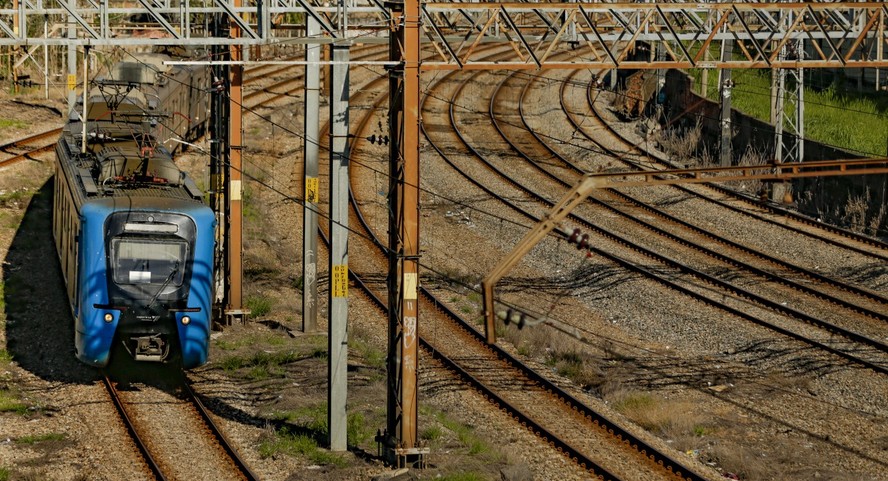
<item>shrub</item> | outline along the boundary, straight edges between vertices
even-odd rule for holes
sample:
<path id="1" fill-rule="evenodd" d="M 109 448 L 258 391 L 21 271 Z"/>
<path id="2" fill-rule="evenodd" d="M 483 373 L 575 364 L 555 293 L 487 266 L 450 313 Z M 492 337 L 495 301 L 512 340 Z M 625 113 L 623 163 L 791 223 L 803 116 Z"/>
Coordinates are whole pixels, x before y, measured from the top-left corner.
<path id="1" fill-rule="evenodd" d="M 264 296 L 250 296 L 245 300 L 245 305 L 250 311 L 251 318 L 259 318 L 265 316 L 270 312 L 273 306 L 273 300 Z"/>

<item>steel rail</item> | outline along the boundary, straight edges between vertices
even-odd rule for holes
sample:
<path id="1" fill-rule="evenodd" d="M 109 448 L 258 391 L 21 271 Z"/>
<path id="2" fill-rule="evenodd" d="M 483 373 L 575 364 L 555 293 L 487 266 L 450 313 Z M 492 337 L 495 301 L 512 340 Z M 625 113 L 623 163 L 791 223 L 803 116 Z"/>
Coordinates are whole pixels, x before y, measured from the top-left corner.
<path id="1" fill-rule="evenodd" d="M 800 234 L 883 260 L 888 262 L 888 244 L 868 236 L 862 235 L 824 222 L 820 222 L 796 212 L 776 206 L 771 203 L 758 201 L 718 184 L 716 179 L 711 183 L 701 184 L 723 195 L 740 201 L 757 208 L 766 210 L 774 214 L 782 215 L 800 223 L 816 227 L 842 237 L 856 241 L 886 252 L 885 253 L 869 251 L 833 238 L 822 236 L 818 236 L 812 233 L 763 216 L 754 214 L 715 198 L 709 198 L 709 201 L 735 212 L 756 218 L 760 220 L 783 228 L 790 229 Z M 608 124 L 604 122 L 605 127 L 610 130 L 615 138 L 621 139 L 625 145 L 639 155 L 647 155 L 642 149 L 627 140 Z M 601 118 L 592 96 L 595 90 L 591 84 L 587 90 L 587 102 L 593 114 Z M 674 164 L 663 159 L 647 156 L 669 169 L 680 168 Z M 624 156 L 617 157 L 627 165 L 639 170 L 645 170 Z M 677 185 L 673 187 L 689 195 L 700 196 L 688 187 Z M 589 137 L 580 129 L 585 136 Z"/>
<path id="2" fill-rule="evenodd" d="M 823 299 L 836 305 L 884 322 L 888 322 L 888 315 L 835 296 L 830 293 L 814 289 L 806 285 L 736 260 L 720 252 L 702 246 L 692 241 L 671 233 L 645 220 L 622 211 L 610 203 L 591 197 L 589 201 L 649 230 L 708 256 L 737 267 L 741 267 L 768 279 L 812 296 Z M 796 272 L 812 279 L 881 304 L 888 304 L 888 299 L 881 295 L 863 288 L 836 280 L 743 245 L 694 225 L 612 188 L 601 190 L 691 232 L 766 261 L 781 268 Z M 494 126 L 510 147 L 544 175 L 565 187 L 569 188 L 574 184 L 559 177 L 546 169 L 508 138 L 500 126 L 493 109 L 496 92 L 491 98 L 489 110 Z M 582 170 L 555 150 L 531 128 L 526 118 L 523 107 L 523 99 L 528 88 L 535 79 L 525 85 L 520 98 L 519 113 L 526 130 L 550 153 L 579 175 L 583 174 Z M 561 106 L 576 131 L 582 130 L 564 103 L 564 90 L 569 82 L 563 82 L 561 89 Z M 583 134 L 609 155 L 619 158 L 619 153 L 595 141 L 584 130 Z M 508 79 L 505 78 L 497 88 L 497 92 Z M 704 200 L 711 200 L 707 197 L 699 196 Z"/>
<path id="3" fill-rule="evenodd" d="M 63 129 L 60 127 L 12 141 L 0 147 L 0 151 L 11 153 L 9 150 L 15 148 L 24 148 L 26 145 L 37 142 L 51 136 L 60 134 Z M 7 167 L 26 159 L 32 159 L 32 155 L 50 150 L 55 147 L 56 141 L 47 145 L 41 145 L 35 148 L 29 148 L 28 152 L 14 154 L 12 157 L 0 160 L 0 168 Z"/>
<path id="4" fill-rule="evenodd" d="M 571 408 L 580 413 L 592 424 L 598 426 L 622 443 L 627 444 L 677 477 L 690 481 L 701 481 L 705 479 L 636 437 L 569 394 L 558 386 L 499 348 L 485 348 L 541 386 Z M 580 466 L 594 473 L 601 479 L 618 479 L 581 452 L 574 448 L 502 398 L 486 385 L 432 346 L 425 337 L 419 335 L 420 345 L 429 352 L 431 356 L 465 379 L 492 402 L 545 441 L 553 445 Z M 483 336 L 471 328 L 470 324 L 439 301 L 431 292 L 420 286 L 420 292 L 434 308 L 459 325 L 462 330 L 468 333 L 480 344 L 484 344 Z M 352 207 L 351 211 L 355 215 L 363 229 L 382 255 L 387 250 L 364 217 L 356 199 L 350 189 L 349 201 Z M 383 313 L 387 313 L 387 303 L 366 285 L 359 274 L 350 269 L 349 278 L 360 287 Z M 355 132 L 361 133 L 371 116 L 365 115 Z M 387 99 L 381 96 L 372 109 L 365 109 L 370 113 Z M 326 233 L 320 226 L 319 232 L 325 244 L 329 242 Z M 377 79 L 380 83 L 386 79 Z"/>
<path id="5" fill-rule="evenodd" d="M 106 374 L 102 374 L 103 382 L 129 434 L 155 478 L 160 481 L 166 481 L 167 477 L 165 476 L 157 463 L 151 455 L 147 447 L 141 439 L 136 430 L 134 425 L 125 408 L 117 390 L 110 379 Z"/>
<path id="6" fill-rule="evenodd" d="M 241 457 L 237 451 L 215 422 L 212 419 L 207 409 L 198 396 L 193 390 L 187 380 L 183 380 L 181 384 L 183 391 L 187 394 L 189 401 L 197 410 L 206 425 L 210 430 L 218 443 L 223 449 L 238 469 L 241 475 L 248 481 L 258 481 L 259 479 L 251 470 L 247 464 Z"/>
<path id="7" fill-rule="evenodd" d="M 498 346 L 494 345 L 487 346 L 500 357 L 523 370 L 526 374 L 537 382 L 543 384 L 560 398 L 595 424 L 600 424 L 610 431 L 614 432 L 618 439 L 625 439 L 636 449 L 680 476 L 685 476 L 680 473 L 687 473 L 685 479 L 701 480 L 706 478 L 695 473 L 680 462 L 642 441 L 615 423 L 578 400 L 541 375 L 532 370 Z M 472 183 L 493 197 L 503 202 L 508 206 L 528 217 L 533 218 L 532 216 L 506 199 L 498 195 L 461 170 L 437 144 L 431 140 L 423 122 L 421 126 L 423 135 L 428 139 L 429 143 L 443 160 Z M 445 310 L 448 316 L 458 321 L 463 329 L 470 333 L 479 342 L 486 343 L 484 336 L 467 322 L 435 298 L 433 294 L 424 287 L 420 286 L 420 292 L 438 308 Z M 449 103 L 451 112 L 455 103 L 452 98 Z M 424 110 L 423 106 L 428 95 L 421 102 L 420 111 Z M 469 81 L 464 81 L 458 90 L 468 85 Z M 441 79 L 442 83 L 450 76 Z M 354 208 L 358 207 L 355 201 Z"/>
<path id="8" fill-rule="evenodd" d="M 693 298 L 777 332 L 808 344 L 883 374 L 888 374 L 888 366 L 877 364 L 796 333 L 717 301 L 713 300 L 633 263 L 594 247 L 589 247 L 591 251 L 645 276 L 656 280 L 670 288 L 686 294 Z M 707 283 L 727 290 L 745 298 L 755 295 L 667 257 L 656 253 L 629 240 L 611 233 L 576 214 L 571 214 L 567 217 L 585 228 L 622 245 L 634 251 L 699 279 Z M 455 134 L 470 152 L 475 156 L 488 168 L 514 187 L 520 190 L 548 209 L 554 204 L 533 190 L 522 185 L 500 169 L 494 166 L 463 137 L 454 116 L 455 95 L 450 101 L 451 122 Z M 501 202 L 505 203 L 527 218 L 538 223 L 541 219 L 497 194 L 466 174 L 453 164 L 448 162 L 468 180 Z M 852 332 L 848 335 L 858 338 L 863 344 L 872 341 L 873 348 L 885 350 L 884 344 Z M 561 238 L 567 239 L 570 235 L 562 229 L 554 229 Z M 442 150 L 429 140 L 440 155 L 445 156 Z M 463 83 L 457 91 L 461 91 L 468 83 Z M 841 329 L 831 325 L 831 329 Z M 762 305 L 769 304 L 763 301 Z"/>
<path id="9" fill-rule="evenodd" d="M 648 205 L 618 190 L 606 189 L 611 193 L 639 206 L 653 214 L 692 230 L 715 241 L 755 256 L 782 268 L 794 271 L 809 278 L 873 301 L 888 304 L 888 298 L 880 294 L 859 286 L 839 281 L 800 266 L 795 265 L 765 253 L 716 235 Z M 561 107 L 574 129 L 605 152 L 632 167 L 637 168 L 636 163 L 625 159 L 624 155 L 595 141 L 576 119 L 564 101 L 564 91 L 571 82 L 563 82 L 561 88 Z M 721 207 L 729 208 L 735 212 L 761 220 L 767 220 L 751 212 L 738 209 L 718 199 L 713 198 L 682 186 L 672 186 L 687 194 L 709 202 Z M 593 110 L 593 114 L 601 120 L 601 124 L 615 137 L 631 148 L 638 150 L 636 146 L 628 142 Z M 557 155 L 551 147 L 532 130 L 522 114 L 522 121 L 533 136 L 550 151 Z M 558 156 L 569 168 L 582 175 L 584 171 L 560 155 Z M 771 224 L 799 233 L 799 228 L 775 222 Z M 809 236 L 834 245 L 835 241 L 830 237 Z M 738 194 L 730 189 L 725 189 L 725 195 Z M 713 185 L 712 187 L 722 188 L 721 186 Z M 767 210 L 769 205 L 762 205 Z M 864 251 L 868 255 L 872 254 L 868 251 Z M 587 93 L 587 102 L 590 97 Z"/>

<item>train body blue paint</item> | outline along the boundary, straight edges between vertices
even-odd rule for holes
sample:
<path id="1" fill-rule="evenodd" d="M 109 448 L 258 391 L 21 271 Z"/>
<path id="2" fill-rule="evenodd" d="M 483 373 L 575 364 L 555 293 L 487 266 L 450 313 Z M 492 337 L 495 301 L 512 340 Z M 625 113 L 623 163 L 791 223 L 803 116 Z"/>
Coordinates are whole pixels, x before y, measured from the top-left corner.
<path id="1" fill-rule="evenodd" d="M 53 232 L 75 324 L 75 352 L 78 360 L 100 368 L 114 362 L 115 353 L 126 353 L 137 361 L 179 364 L 186 369 L 198 367 L 207 361 L 212 312 L 216 218 L 214 212 L 202 202 L 203 195 L 191 178 L 174 164 L 171 149 L 179 145 L 170 139 L 189 140 L 202 133 L 208 110 L 208 76 L 205 68 L 180 68 L 163 66 L 164 56 L 149 54 L 115 66 L 107 78 L 97 80 L 87 96 L 85 110 L 82 98 L 71 114 L 56 147 L 55 184 L 53 210 Z"/>

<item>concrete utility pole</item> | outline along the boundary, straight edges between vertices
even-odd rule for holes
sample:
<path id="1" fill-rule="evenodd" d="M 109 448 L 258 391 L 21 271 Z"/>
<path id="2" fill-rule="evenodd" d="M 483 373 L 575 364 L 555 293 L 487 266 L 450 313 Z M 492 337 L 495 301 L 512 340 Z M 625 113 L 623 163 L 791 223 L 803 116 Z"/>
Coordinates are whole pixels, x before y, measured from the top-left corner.
<path id="1" fill-rule="evenodd" d="M 332 126 L 330 136 L 330 215 L 329 228 L 331 244 L 329 262 L 330 282 L 328 316 L 329 327 L 328 344 L 329 359 L 328 366 L 329 379 L 328 394 L 328 419 L 330 450 L 335 451 L 346 451 L 347 416 L 346 409 L 347 385 L 347 360 L 348 342 L 347 329 L 348 307 L 348 233 L 349 181 L 348 177 L 349 157 L 348 135 L 349 131 L 349 67 L 349 44 L 335 44 L 331 47 L 334 64 L 331 69 L 330 121 Z"/>
<path id="2" fill-rule="evenodd" d="M 302 328 L 303 332 L 317 331 L 318 305 L 317 264 L 318 240 L 318 214 L 319 192 L 318 167 L 319 145 L 319 128 L 320 68 L 319 63 L 321 46 L 317 44 L 306 44 L 304 117 L 304 194 L 305 198 L 303 212 L 303 314 Z M 316 19 L 306 15 L 306 37 L 313 38 L 320 34 L 320 26 Z"/>
<path id="3" fill-rule="evenodd" d="M 417 389 L 419 309 L 418 302 L 419 275 L 419 139 L 420 47 L 420 15 L 419 0 L 407 0 L 403 3 L 391 2 L 393 32 L 390 36 L 390 60 L 401 63 L 390 71 L 390 136 L 392 140 L 390 149 L 389 224 L 389 259 L 388 286 L 389 324 L 387 368 L 388 374 L 387 405 L 387 428 L 381 440 L 387 460 L 396 466 L 423 463 L 423 456 L 428 450 L 417 447 L 417 420 L 418 412 Z"/>

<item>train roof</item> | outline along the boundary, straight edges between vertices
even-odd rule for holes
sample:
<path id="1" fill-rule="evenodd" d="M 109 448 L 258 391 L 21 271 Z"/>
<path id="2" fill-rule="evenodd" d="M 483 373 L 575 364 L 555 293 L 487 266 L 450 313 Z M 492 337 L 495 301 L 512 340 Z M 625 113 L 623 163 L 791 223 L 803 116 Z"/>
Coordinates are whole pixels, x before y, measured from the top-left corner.
<path id="1" fill-rule="evenodd" d="M 131 61 L 122 61 L 114 65 L 106 78 L 110 80 L 122 82 L 131 82 L 145 84 L 149 84 L 162 83 L 164 80 L 163 75 L 168 73 L 172 69 L 172 65 L 165 65 L 164 62 L 171 60 L 170 56 L 158 53 L 139 53 L 137 57 Z"/>
<path id="2" fill-rule="evenodd" d="M 82 153 L 83 146 L 80 121 L 67 124 L 59 143 L 59 160 L 68 176 L 77 178 L 85 197 L 103 197 L 126 196 L 159 197 L 201 201 L 203 194 L 190 177 L 176 166 L 169 151 L 145 133 L 129 132 L 129 135 L 111 136 L 107 130 L 100 131 L 101 136 L 93 135 L 88 138 L 86 152 Z M 112 128 L 115 124 L 107 125 L 98 124 L 103 128 Z"/>

